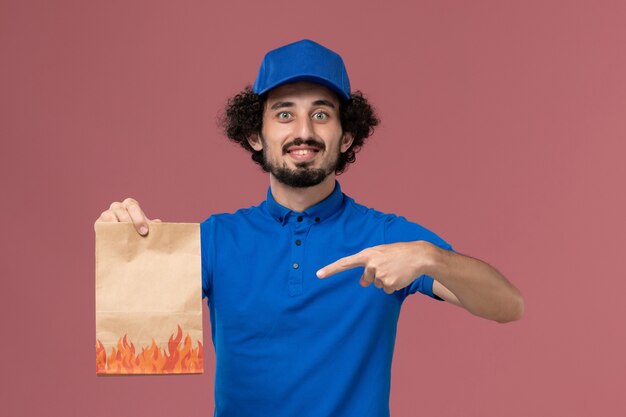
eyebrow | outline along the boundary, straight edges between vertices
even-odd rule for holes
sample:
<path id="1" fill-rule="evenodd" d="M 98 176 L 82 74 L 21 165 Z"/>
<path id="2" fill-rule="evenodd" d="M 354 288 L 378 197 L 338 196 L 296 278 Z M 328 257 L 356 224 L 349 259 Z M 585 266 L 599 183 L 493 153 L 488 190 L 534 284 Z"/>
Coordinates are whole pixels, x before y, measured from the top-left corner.
<path id="1" fill-rule="evenodd" d="M 276 109 L 292 107 L 295 105 L 293 102 L 283 101 L 278 101 L 271 106 L 271 110 L 276 110 Z M 330 101 L 324 99 L 320 99 L 315 101 L 312 103 L 314 106 L 326 106 L 334 109 L 335 105 Z"/>

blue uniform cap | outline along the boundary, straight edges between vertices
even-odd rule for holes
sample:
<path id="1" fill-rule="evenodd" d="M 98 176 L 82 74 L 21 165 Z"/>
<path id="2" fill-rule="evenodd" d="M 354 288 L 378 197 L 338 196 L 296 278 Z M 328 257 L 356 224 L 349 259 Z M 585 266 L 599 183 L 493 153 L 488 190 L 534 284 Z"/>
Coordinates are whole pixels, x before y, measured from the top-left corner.
<path id="1" fill-rule="evenodd" d="M 340 98 L 346 100 L 350 99 L 350 85 L 347 72 L 341 56 L 335 52 L 311 40 L 305 39 L 278 48 L 268 52 L 265 56 L 261 64 L 258 75 L 253 86 L 253 91 L 259 95 L 265 93 L 271 89 L 286 83 L 300 81 L 308 81 L 324 85 L 338 94 Z"/>

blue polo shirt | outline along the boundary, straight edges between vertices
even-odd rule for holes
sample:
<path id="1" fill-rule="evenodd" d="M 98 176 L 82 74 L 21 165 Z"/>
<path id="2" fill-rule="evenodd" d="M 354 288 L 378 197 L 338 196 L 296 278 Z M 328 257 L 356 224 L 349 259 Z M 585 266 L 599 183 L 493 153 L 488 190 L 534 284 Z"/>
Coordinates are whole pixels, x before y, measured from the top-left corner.
<path id="1" fill-rule="evenodd" d="M 431 231 L 400 216 L 380 212 L 357 203 L 341 191 L 337 181 L 334 191 L 324 200 L 302 212 L 296 212 L 278 204 L 268 188 L 267 199 L 257 206 L 241 209 L 233 213 L 214 214 L 201 224 L 203 295 L 207 300 L 210 313 L 212 339 L 216 356 L 214 417 L 256 416 L 293 417 L 389 416 L 390 373 L 398 319 L 402 303 L 408 295 L 419 292 L 434 298 L 431 277 L 424 275 L 417 277 L 410 286 L 390 294 L 372 285 L 366 288 L 359 286 L 362 267 L 345 271 L 322 280 L 316 277 L 316 271 L 326 265 L 371 246 L 402 241 L 425 240 L 450 251 L 451 246 Z"/>

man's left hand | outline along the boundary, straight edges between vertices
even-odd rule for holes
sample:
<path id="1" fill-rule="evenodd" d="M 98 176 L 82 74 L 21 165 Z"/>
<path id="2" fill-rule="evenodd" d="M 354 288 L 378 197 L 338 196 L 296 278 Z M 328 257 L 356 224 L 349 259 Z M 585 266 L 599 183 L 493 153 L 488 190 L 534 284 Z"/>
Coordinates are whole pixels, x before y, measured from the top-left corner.
<path id="1" fill-rule="evenodd" d="M 336 273 L 357 267 L 364 266 L 364 272 L 360 280 L 360 286 L 367 287 L 373 282 L 377 288 L 383 288 L 387 295 L 406 287 L 412 283 L 415 279 L 431 270 L 434 263 L 434 245 L 426 241 L 414 241 L 412 242 L 401 242 L 390 244 L 385 244 L 367 248 L 356 254 L 342 258 L 328 265 L 317 271 L 317 278 L 326 278 Z"/>

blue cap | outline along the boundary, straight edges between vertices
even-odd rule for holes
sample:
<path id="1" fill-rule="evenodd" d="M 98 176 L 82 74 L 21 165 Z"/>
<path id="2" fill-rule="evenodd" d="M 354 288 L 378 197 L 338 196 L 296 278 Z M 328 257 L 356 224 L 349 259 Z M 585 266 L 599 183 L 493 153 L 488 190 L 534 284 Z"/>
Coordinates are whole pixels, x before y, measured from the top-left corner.
<path id="1" fill-rule="evenodd" d="M 311 40 L 306 39 L 272 50 L 266 54 L 261 64 L 257 78 L 253 86 L 253 91 L 260 95 L 282 84 L 299 81 L 308 81 L 324 85 L 337 93 L 339 97 L 346 100 L 350 99 L 350 85 L 347 73 L 341 56 L 335 52 Z"/>

